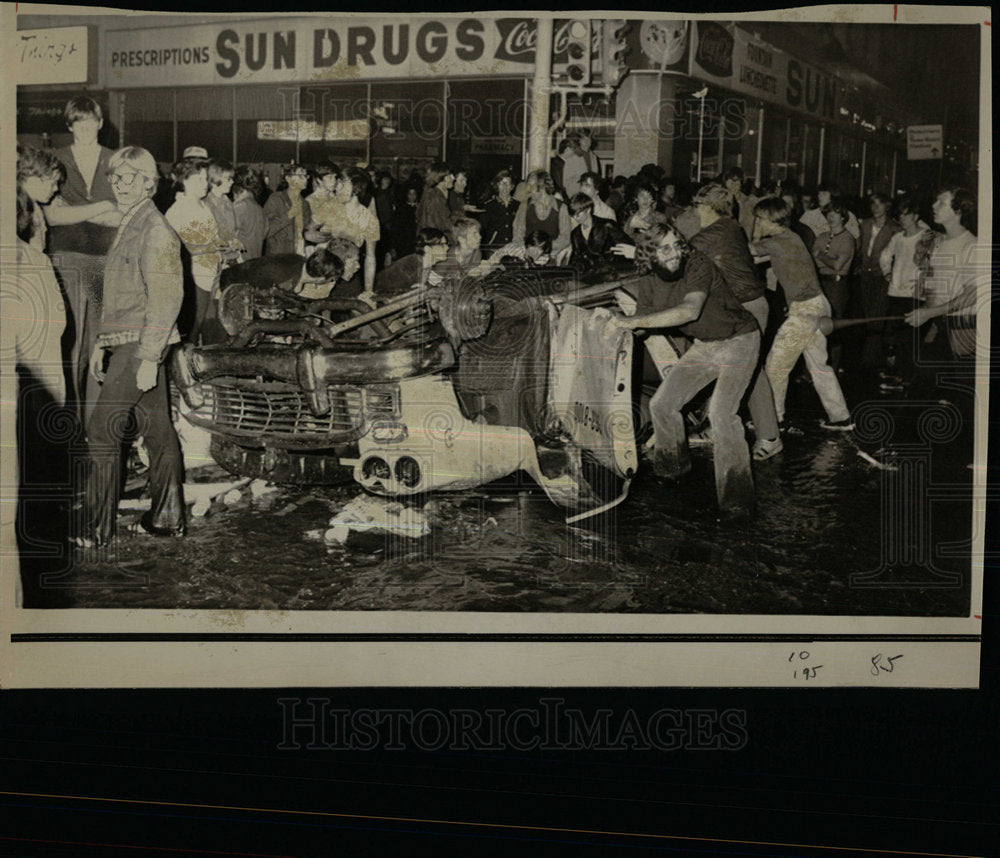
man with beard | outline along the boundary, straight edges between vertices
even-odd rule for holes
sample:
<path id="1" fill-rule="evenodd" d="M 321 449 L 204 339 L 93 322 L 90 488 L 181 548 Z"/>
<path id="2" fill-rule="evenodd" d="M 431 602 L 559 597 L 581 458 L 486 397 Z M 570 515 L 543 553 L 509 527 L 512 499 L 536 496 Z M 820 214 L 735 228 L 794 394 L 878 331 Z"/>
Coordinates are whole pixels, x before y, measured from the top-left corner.
<path id="1" fill-rule="evenodd" d="M 714 263 L 738 300 L 757 320 L 762 336 L 767 329 L 769 308 L 765 294 L 765 287 L 758 275 L 740 225 L 731 217 L 731 198 L 726 189 L 717 183 L 711 183 L 701 188 L 694 197 L 693 206 L 698 216 L 700 230 L 692 236 L 686 236 L 694 248 L 706 254 Z M 771 386 L 765 372 L 759 371 L 753 381 L 747 403 L 757 438 L 753 448 L 753 458 L 759 461 L 770 458 L 783 450 Z"/>
<path id="2" fill-rule="evenodd" d="M 737 409 L 756 368 L 761 338 L 756 319 L 739 302 L 710 258 L 689 246 L 674 227 L 654 223 L 635 254 L 639 268 L 649 272 L 645 278 L 628 286 L 637 303 L 635 315 L 612 314 L 608 324 L 628 330 L 676 328 L 693 340 L 693 345 L 671 366 L 649 404 L 654 430 L 653 470 L 658 476 L 677 480 L 691 469 L 682 409 L 701 389 L 716 381 L 708 412 L 714 431 L 714 466 L 718 503 L 724 520 L 746 519 L 753 513 L 754 497 L 749 451 Z"/>

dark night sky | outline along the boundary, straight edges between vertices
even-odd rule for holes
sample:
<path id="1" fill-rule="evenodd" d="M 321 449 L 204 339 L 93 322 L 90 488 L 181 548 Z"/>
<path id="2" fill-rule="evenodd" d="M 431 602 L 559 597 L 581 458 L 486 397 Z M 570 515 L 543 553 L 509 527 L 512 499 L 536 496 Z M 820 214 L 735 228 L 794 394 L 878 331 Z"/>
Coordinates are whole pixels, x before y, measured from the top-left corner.
<path id="1" fill-rule="evenodd" d="M 942 121 L 947 105 L 948 125 L 975 137 L 979 113 L 980 25 L 813 24 L 768 23 L 749 25 L 776 46 L 834 68 L 844 63 L 860 70 L 887 86 L 928 122 Z"/>
<path id="2" fill-rule="evenodd" d="M 948 128 L 975 143 L 979 111 L 979 66 L 981 25 L 943 25 L 758 22 L 744 21 L 740 24 L 776 46 L 805 59 L 810 59 L 833 70 L 859 69 L 887 86 L 925 122 L 941 122 L 948 106 Z M 20 17 L 19 27 L 51 26 L 51 19 L 26 14 Z M 255 15 L 254 3 L 250 3 L 242 14 Z M 133 20 L 134 26 L 143 26 L 142 15 Z M 186 22 L 187 16 L 175 18 L 176 23 Z M 300 8 L 306 11 L 310 4 L 305 2 Z"/>

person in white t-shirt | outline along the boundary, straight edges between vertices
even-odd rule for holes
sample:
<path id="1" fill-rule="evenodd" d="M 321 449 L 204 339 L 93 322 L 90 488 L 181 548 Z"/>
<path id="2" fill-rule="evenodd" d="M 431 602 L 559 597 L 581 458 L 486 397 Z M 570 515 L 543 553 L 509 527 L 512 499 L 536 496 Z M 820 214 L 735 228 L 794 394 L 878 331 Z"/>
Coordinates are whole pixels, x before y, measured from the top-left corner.
<path id="1" fill-rule="evenodd" d="M 902 229 L 894 233 L 879 256 L 879 263 L 882 273 L 889 280 L 886 315 L 900 318 L 920 305 L 915 291 L 920 273 L 917 259 L 918 245 L 930 238 L 930 227 L 920 219 L 916 201 L 909 196 L 898 198 L 894 206 L 893 216 Z M 891 363 L 887 367 L 881 387 L 885 389 L 899 389 L 912 368 L 917 343 L 912 329 L 897 322 L 890 323 L 886 346 L 887 360 Z"/>
<path id="2" fill-rule="evenodd" d="M 816 194 L 817 207 L 805 210 L 798 221 L 811 229 L 816 236 L 831 230 L 823 212 L 833 199 L 839 199 L 841 195 L 838 188 L 834 185 L 827 183 L 819 185 Z M 847 231 L 853 236 L 856 241 L 860 238 L 860 225 L 854 213 L 848 210 L 848 218 L 845 224 Z"/>
<path id="3" fill-rule="evenodd" d="M 942 190 L 938 195 L 933 207 L 934 222 L 944 230 L 935 240 L 926 261 L 921 282 L 924 305 L 908 313 L 904 320 L 914 327 L 919 327 L 932 319 L 944 317 L 947 325 L 951 354 L 955 359 L 974 356 L 976 317 L 977 291 L 982 284 L 988 295 L 991 267 L 988 253 L 983 253 L 977 245 L 976 235 L 969 228 L 974 222 L 977 205 L 975 194 L 965 188 L 953 187 Z"/>
<path id="4" fill-rule="evenodd" d="M 580 184 L 585 173 L 600 173 L 600 160 L 593 151 L 593 137 L 589 129 L 581 129 L 578 135 L 571 135 L 567 139 L 571 141 L 571 146 L 562 156 L 564 164 L 562 171 L 562 185 L 567 195 L 567 199 L 571 199 L 575 194 L 581 192 Z"/>

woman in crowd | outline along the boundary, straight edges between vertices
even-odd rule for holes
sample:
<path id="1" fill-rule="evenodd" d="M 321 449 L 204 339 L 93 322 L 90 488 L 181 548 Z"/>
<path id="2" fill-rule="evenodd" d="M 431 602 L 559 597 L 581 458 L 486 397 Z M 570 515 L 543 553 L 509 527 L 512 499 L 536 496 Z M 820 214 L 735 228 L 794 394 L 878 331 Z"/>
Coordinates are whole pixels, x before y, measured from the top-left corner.
<path id="1" fill-rule="evenodd" d="M 236 237 L 244 249 L 244 256 L 247 260 L 259 258 L 262 254 L 264 238 L 267 230 L 267 221 L 262 208 L 258 202 L 263 190 L 263 182 L 260 173 L 248 165 L 241 165 L 235 171 L 233 181 L 233 210 Z"/>
<path id="2" fill-rule="evenodd" d="M 357 167 L 345 169 L 336 181 L 334 202 L 327 210 L 321 234 L 327 238 L 340 238 L 348 240 L 363 251 L 364 292 L 368 297 L 372 292 L 377 264 L 376 247 L 380 237 L 380 228 L 372 193 L 372 185 L 369 175 L 363 170 Z"/>
<path id="3" fill-rule="evenodd" d="M 211 159 L 207 166 L 207 174 L 209 190 L 205 199 L 217 223 L 221 243 L 225 246 L 222 252 L 222 267 L 242 262 L 243 246 L 237 237 L 234 204 L 230 195 L 234 182 L 234 170 L 232 164 L 224 159 Z"/>
<path id="4" fill-rule="evenodd" d="M 91 373 L 102 385 L 97 405 L 86 427 L 91 464 L 86 485 L 83 531 L 74 534 L 73 541 L 81 549 L 108 546 L 115 533 L 120 486 L 121 448 L 131 415 L 135 411 L 150 456 L 149 481 L 151 507 L 129 530 L 159 536 L 178 536 L 184 533 L 183 468 L 179 442 L 172 421 L 165 362 L 169 346 L 179 340 L 176 323 L 183 299 L 183 279 L 179 239 L 151 200 L 159 176 L 152 154 L 136 146 L 117 151 L 109 162 L 109 178 L 124 220 L 106 261 L 104 304 L 100 332 L 90 362 Z"/>
<path id="5" fill-rule="evenodd" d="M 336 196 L 336 188 L 340 173 L 339 169 L 331 163 L 324 163 L 312 167 L 312 182 L 313 192 L 306 198 L 310 208 L 311 219 L 306 230 L 306 239 L 315 244 L 322 243 L 323 237 L 317 234 L 327 230 L 327 224 L 334 219 L 338 204 Z"/>
<path id="6" fill-rule="evenodd" d="M 263 211 L 268 223 L 265 239 L 265 251 L 267 255 L 290 253 L 304 254 L 305 250 L 304 229 L 313 221 L 309 201 L 302 197 L 310 180 L 306 167 L 294 162 L 282 166 L 282 180 L 275 192 L 269 196 L 263 207 Z"/>
<path id="7" fill-rule="evenodd" d="M 624 231 L 632 241 L 636 241 L 655 224 L 667 224 L 667 216 L 657 209 L 656 203 L 658 195 L 656 187 L 649 182 L 641 182 L 636 184 L 632 190 L 631 200 L 627 203 L 623 214 L 622 225 Z"/>
<path id="8" fill-rule="evenodd" d="M 18 144 L 17 149 L 17 189 L 25 193 L 32 203 L 24 209 L 32 216 L 32 228 L 24 234 L 30 234 L 29 244 L 38 251 L 44 253 L 46 249 L 47 225 L 42 207 L 49 204 L 55 195 L 64 174 L 64 169 L 58 159 L 44 150 Z M 100 203 L 95 205 L 114 205 Z"/>
<path id="9" fill-rule="evenodd" d="M 514 200 L 512 194 L 514 185 L 512 176 L 509 170 L 502 170 L 491 179 L 492 196 L 486 204 L 482 219 L 482 232 L 485 246 L 492 248 L 500 247 L 511 242 L 513 238 L 513 224 L 519 206 Z"/>
<path id="10" fill-rule="evenodd" d="M 453 223 L 448 198 L 455 181 L 455 175 L 444 162 L 436 162 L 430 167 L 425 178 L 425 187 L 417 209 L 417 229 L 432 228 L 445 232 L 450 231 Z"/>
<path id="11" fill-rule="evenodd" d="M 513 224 L 513 242 L 523 245 L 526 235 L 536 231 L 542 231 L 547 235 L 552 243 L 552 255 L 555 260 L 560 261 L 571 253 L 570 239 L 572 224 L 567 206 L 560 202 L 555 195 L 555 185 L 550 175 L 545 171 L 533 171 L 526 179 L 527 198 L 520 205 Z"/>
<path id="12" fill-rule="evenodd" d="M 117 220 L 117 208 L 113 201 L 107 200 L 71 206 L 55 194 L 66 175 L 66 168 L 58 158 L 43 149 L 17 144 L 17 186 L 25 191 L 32 202 L 32 227 L 31 246 L 44 253 L 47 245 L 48 227 L 46 216 L 50 210 L 53 222 L 63 225 L 81 223 L 92 218 L 99 218 L 108 225 Z M 55 203 L 48 211 L 42 207 Z"/>
<path id="13" fill-rule="evenodd" d="M 174 204 L 166 211 L 166 219 L 180 238 L 190 258 L 190 274 L 193 281 L 194 312 L 189 333 L 190 342 L 198 344 L 203 328 L 214 315 L 212 308 L 216 295 L 221 267 L 221 251 L 223 246 L 215 218 L 205 198 L 208 192 L 207 162 L 200 158 L 184 158 L 174 164 L 171 173 L 176 191 Z"/>

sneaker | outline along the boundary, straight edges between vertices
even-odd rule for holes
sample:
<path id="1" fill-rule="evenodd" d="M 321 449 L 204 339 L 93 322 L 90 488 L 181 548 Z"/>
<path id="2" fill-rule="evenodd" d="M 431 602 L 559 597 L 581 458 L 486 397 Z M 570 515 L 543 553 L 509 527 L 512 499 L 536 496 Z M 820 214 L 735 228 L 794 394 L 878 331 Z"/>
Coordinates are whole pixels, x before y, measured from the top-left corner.
<path id="1" fill-rule="evenodd" d="M 763 439 L 757 440 L 753 447 L 752 451 L 753 459 L 757 461 L 764 461 L 780 453 L 783 449 L 783 443 L 780 436 L 773 439 Z"/>
<path id="2" fill-rule="evenodd" d="M 840 421 L 835 421 L 823 420 L 819 423 L 821 428 L 832 431 L 840 431 L 844 432 L 851 431 L 855 428 L 855 424 L 849 417 Z"/>

